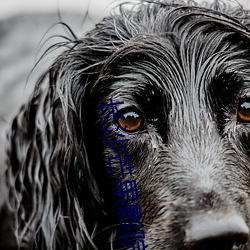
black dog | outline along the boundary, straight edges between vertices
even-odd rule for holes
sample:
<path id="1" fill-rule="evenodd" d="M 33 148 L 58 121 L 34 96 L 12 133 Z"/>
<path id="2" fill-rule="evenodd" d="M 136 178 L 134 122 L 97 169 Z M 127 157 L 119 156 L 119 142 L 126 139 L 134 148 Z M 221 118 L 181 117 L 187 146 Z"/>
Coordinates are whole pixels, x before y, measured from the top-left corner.
<path id="1" fill-rule="evenodd" d="M 6 176 L 10 197 L 2 211 L 2 248 L 23 249 L 119 249 L 175 250 L 180 249 L 218 249 L 222 250 L 249 249 L 250 199 L 250 20 L 247 12 L 239 8 L 232 8 L 216 1 L 211 6 L 197 7 L 193 2 L 188 5 L 180 1 L 172 4 L 143 2 L 129 10 L 122 6 L 117 13 L 105 19 L 83 38 L 72 41 L 69 48 L 58 58 L 39 81 L 31 99 L 21 109 L 14 121 L 9 135 L 8 168 Z M 113 117 L 111 101 L 115 112 Z M 119 154 L 123 165 L 119 164 Z M 128 195 L 122 195 L 126 190 Z"/>

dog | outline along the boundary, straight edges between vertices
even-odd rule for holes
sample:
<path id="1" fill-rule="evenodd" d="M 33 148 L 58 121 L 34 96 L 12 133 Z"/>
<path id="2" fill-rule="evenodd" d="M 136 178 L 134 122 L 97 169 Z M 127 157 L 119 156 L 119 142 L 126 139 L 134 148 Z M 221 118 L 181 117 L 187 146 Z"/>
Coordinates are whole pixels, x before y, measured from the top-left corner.
<path id="1" fill-rule="evenodd" d="M 97 24 L 95 28 L 84 36 L 70 41 L 65 51 L 60 55 L 39 80 L 31 97 L 13 120 L 8 137 L 6 184 L 8 191 L 7 199 L 1 211 L 1 249 L 76 249 L 91 250 L 104 249 L 191 250 L 218 249 L 222 250 L 249 249 L 250 203 L 250 16 L 241 6 L 234 7 L 219 1 L 212 2 L 199 5 L 192 1 L 145 1 L 132 5 L 121 5 L 117 11 Z"/>

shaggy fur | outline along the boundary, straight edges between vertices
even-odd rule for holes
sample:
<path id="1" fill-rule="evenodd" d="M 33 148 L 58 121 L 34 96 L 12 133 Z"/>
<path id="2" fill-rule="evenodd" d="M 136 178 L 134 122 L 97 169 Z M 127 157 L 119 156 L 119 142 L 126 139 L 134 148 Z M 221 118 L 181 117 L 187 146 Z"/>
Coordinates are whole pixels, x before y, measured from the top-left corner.
<path id="1" fill-rule="evenodd" d="M 125 249 L 121 244 L 121 235 L 128 232 L 119 224 L 120 218 L 117 214 L 117 196 L 112 194 L 117 191 L 112 182 L 120 180 L 120 165 L 113 168 L 113 178 L 111 178 L 107 158 L 118 154 L 102 138 L 102 123 L 105 116 L 97 106 L 108 103 L 111 98 L 116 102 L 125 102 L 117 108 L 122 112 L 134 111 L 144 120 L 144 125 L 138 132 L 132 133 L 121 131 L 129 140 L 121 154 L 128 150 L 133 166 L 133 178 L 136 182 L 143 216 L 139 221 L 145 225 L 137 230 L 144 230 L 147 250 L 206 249 L 202 246 L 189 249 L 188 232 L 194 216 L 204 214 L 236 214 L 241 217 L 246 225 L 250 225 L 250 173 L 249 169 L 250 155 L 250 125 L 239 120 L 236 113 L 241 102 L 250 103 L 250 23 L 248 13 L 240 7 L 233 8 L 218 1 L 198 7 L 193 1 L 172 3 L 142 2 L 129 9 L 122 5 L 112 16 L 106 18 L 82 38 L 77 38 L 68 44 L 69 48 L 59 57 L 38 82 L 31 99 L 22 108 L 14 120 L 10 131 L 6 178 L 9 192 L 8 199 L 2 213 L 2 248 L 25 249 L 79 249 L 88 250 Z M 246 235 L 238 249 L 250 249 Z M 115 130 L 115 126 L 109 118 L 104 128 Z M 218 245 L 208 249 L 237 249 Z M 108 139 L 112 141 L 120 139 L 113 133 Z M 124 180 L 131 178 L 126 170 Z"/>

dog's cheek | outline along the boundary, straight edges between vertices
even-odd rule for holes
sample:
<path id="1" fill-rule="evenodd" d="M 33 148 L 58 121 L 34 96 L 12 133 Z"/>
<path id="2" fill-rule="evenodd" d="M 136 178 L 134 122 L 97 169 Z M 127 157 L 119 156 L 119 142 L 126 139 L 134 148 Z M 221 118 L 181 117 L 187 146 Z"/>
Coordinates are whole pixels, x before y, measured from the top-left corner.
<path id="1" fill-rule="evenodd" d="M 122 182 L 135 180 L 138 194 L 138 199 L 134 201 L 128 202 L 124 205 L 122 205 L 122 201 L 120 201 L 120 206 L 137 205 L 141 205 L 142 217 L 140 220 L 143 224 L 147 225 L 151 225 L 157 213 L 156 197 L 156 193 L 154 192 L 158 190 L 158 183 L 157 176 L 154 172 L 159 159 L 158 154 L 159 154 L 159 150 L 155 148 L 155 143 L 152 143 L 151 135 L 144 133 L 140 134 L 127 136 L 129 140 L 124 148 L 120 153 L 122 162 L 124 163 L 127 156 L 126 152 L 130 158 L 130 164 L 132 167 L 131 172 L 127 169 L 128 165 L 121 167 L 119 160 L 117 158 L 111 161 L 111 164 L 109 164 L 109 159 L 113 158 L 118 156 L 119 152 L 109 147 L 105 147 L 103 150 L 103 155 L 105 170 L 108 176 L 107 181 L 111 186 L 114 181 L 117 185 L 121 179 Z M 124 172 L 124 178 L 122 175 L 122 168 Z M 113 192 L 118 192 L 114 187 Z M 110 193 L 111 197 L 114 194 Z M 144 227 L 147 229 L 147 226 Z"/>
<path id="2" fill-rule="evenodd" d="M 171 171 L 169 167 L 160 163 L 161 161 L 161 156 L 165 154 L 165 152 L 156 156 L 151 154 L 150 158 L 156 161 L 150 161 L 150 165 L 142 171 L 138 177 L 138 191 L 140 199 L 139 199 L 142 209 L 143 216 L 142 219 L 142 223 L 146 226 L 142 229 L 145 233 L 145 240 L 148 245 L 148 249 L 172 249 L 177 249 L 181 248 L 183 243 L 181 239 L 183 239 L 185 234 L 184 230 L 185 226 L 184 222 L 187 215 L 186 211 L 180 204 L 184 203 L 182 198 L 174 197 L 169 190 L 175 188 L 173 184 L 167 180 L 167 176 Z"/>
<path id="3" fill-rule="evenodd" d="M 138 200 L 131 202 L 132 205 L 139 204 L 141 207 L 142 215 L 141 222 L 145 225 L 142 229 L 146 232 L 150 228 L 154 221 L 158 216 L 159 210 L 159 190 L 161 190 L 163 182 L 161 180 L 166 173 L 163 169 L 158 169 L 161 161 L 160 153 L 163 146 L 161 142 L 160 137 L 154 136 L 154 141 L 150 133 L 148 134 L 143 134 L 135 138 L 130 140 L 125 150 L 128 150 L 133 168 L 133 173 L 131 177 L 128 173 L 123 180 L 135 180 L 136 182 L 138 194 Z"/>
<path id="4" fill-rule="evenodd" d="M 245 128 L 243 125 L 241 129 L 239 129 L 237 138 L 234 141 L 234 143 L 238 149 L 239 147 L 239 149 L 244 152 L 244 155 L 248 156 L 249 161 L 250 159 L 250 127 L 246 126 Z"/>

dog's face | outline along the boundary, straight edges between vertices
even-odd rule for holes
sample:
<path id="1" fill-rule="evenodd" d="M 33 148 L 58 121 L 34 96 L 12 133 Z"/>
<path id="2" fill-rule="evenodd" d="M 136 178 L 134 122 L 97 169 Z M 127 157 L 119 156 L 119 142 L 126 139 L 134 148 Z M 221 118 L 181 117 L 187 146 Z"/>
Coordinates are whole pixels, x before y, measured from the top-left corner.
<path id="1" fill-rule="evenodd" d="M 22 119 L 18 118 L 13 122 L 12 147 L 9 154 L 9 164 L 13 168 L 8 173 L 11 198 L 16 197 L 16 216 L 21 222 L 18 229 L 26 241 L 44 247 L 94 249 L 94 244 L 100 249 L 120 249 L 125 237 L 119 236 L 130 232 L 121 225 L 118 209 L 140 204 L 142 216 L 136 230 L 125 219 L 121 222 L 133 231 L 144 231 L 146 249 L 168 250 L 187 249 L 250 249 L 248 242 L 250 219 L 250 165 L 250 33 L 247 27 L 248 17 L 244 11 L 228 10 L 228 15 L 212 10 L 182 5 L 149 4 L 145 3 L 130 11 L 106 19 L 84 38 L 76 41 L 73 47 L 62 55 L 48 71 L 49 88 L 39 88 L 23 112 Z M 139 198 L 123 203 L 118 194 L 118 183 L 135 180 Z M 132 175 L 124 164 L 124 178 L 117 158 L 109 168 L 109 158 L 118 157 L 119 151 L 107 144 L 103 136 L 110 142 L 129 139 L 122 143 L 117 143 L 118 148 L 124 147 L 120 152 L 123 163 L 129 153 Z M 98 106 L 108 104 L 111 100 L 115 103 L 124 102 L 116 106 L 121 113 L 115 111 L 116 125 L 111 114 L 105 121 L 109 106 L 102 112 Z M 237 20 L 228 16 L 233 13 L 241 13 L 242 19 Z M 37 199 L 42 205 L 41 214 L 33 214 L 38 206 Z M 43 78 L 39 85 L 48 84 Z M 47 198 L 52 197 L 52 207 Z M 15 150 L 17 144 L 21 149 Z"/>
<path id="2" fill-rule="evenodd" d="M 141 204 L 142 216 L 141 222 L 146 226 L 139 228 L 145 232 L 145 241 L 148 245 L 148 249 L 195 249 L 240 249 L 248 240 L 250 203 L 249 190 L 250 171 L 249 167 L 250 97 L 250 46 L 249 33 L 235 22 L 231 29 L 229 22 L 235 20 L 224 19 L 217 14 L 194 8 L 174 10 L 170 13 L 159 8 L 162 12 L 147 24 L 148 32 L 140 31 L 123 44 L 107 61 L 99 80 L 95 84 L 95 96 L 98 96 L 98 104 L 109 104 L 111 98 L 114 103 L 125 102 L 117 106 L 125 118 L 121 118 L 118 112 L 116 119 L 121 128 L 127 126 L 125 132 L 121 129 L 117 131 L 129 140 L 121 154 L 123 160 L 126 156 L 125 151 L 132 157 L 133 175 L 124 166 L 125 178 L 121 178 L 121 168 L 118 160 L 111 166 L 116 184 L 120 179 L 127 181 L 132 179 L 136 180 L 139 199 L 126 205 Z M 108 158 L 117 156 L 118 152 L 110 147 L 100 135 L 99 140 L 103 141 L 102 153 L 107 173 L 110 173 Z M 106 115 L 99 111 L 96 129 L 100 131 L 104 128 L 115 132 L 117 128 L 111 115 L 104 127 L 102 122 Z M 122 138 L 113 134 L 105 133 L 110 142 L 117 141 Z M 141 26 L 142 19 L 136 25 Z"/>

